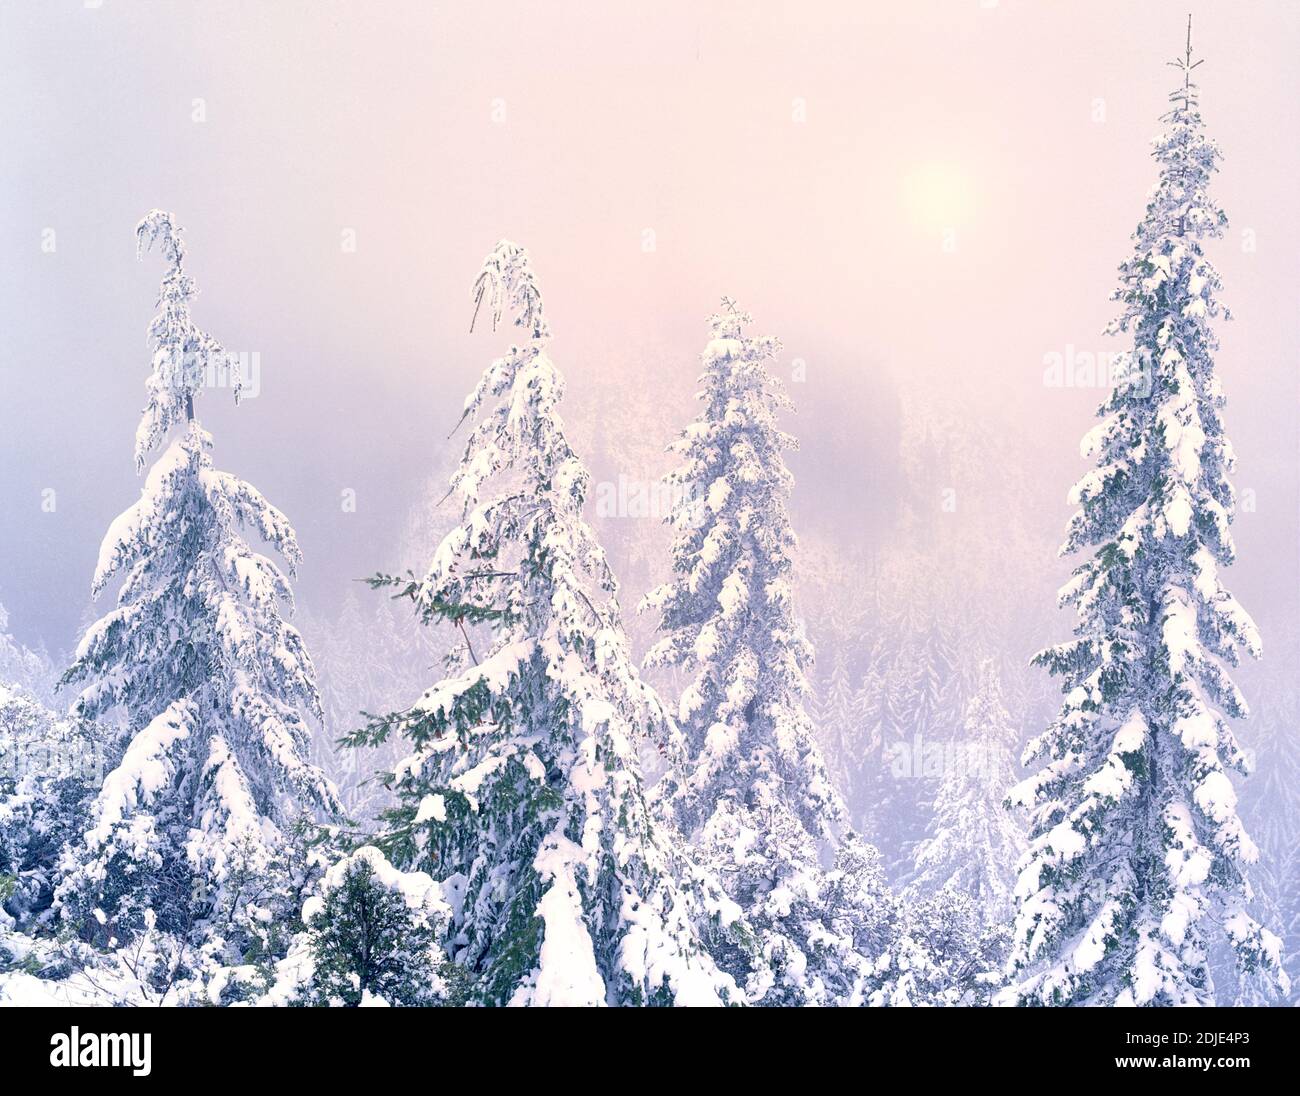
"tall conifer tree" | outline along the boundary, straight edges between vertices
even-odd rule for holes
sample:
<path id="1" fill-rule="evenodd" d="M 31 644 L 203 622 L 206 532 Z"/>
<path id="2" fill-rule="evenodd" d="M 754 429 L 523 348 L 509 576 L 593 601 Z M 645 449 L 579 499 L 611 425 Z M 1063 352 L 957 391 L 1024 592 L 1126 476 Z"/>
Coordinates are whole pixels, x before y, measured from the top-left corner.
<path id="1" fill-rule="evenodd" d="M 1246 912 L 1250 891 L 1242 870 L 1259 855 L 1239 818 L 1229 770 L 1246 771 L 1246 761 L 1224 716 L 1245 716 L 1247 704 L 1226 670 L 1243 650 L 1257 658 L 1262 650 L 1255 624 L 1223 584 L 1220 569 L 1233 562 L 1233 451 L 1219 414 L 1225 402 L 1214 364 L 1214 321 L 1228 314 L 1219 301 L 1220 277 L 1204 253 L 1203 240 L 1221 237 L 1228 220 L 1208 190 L 1221 154 L 1205 132 L 1194 84 L 1190 19 L 1186 51 L 1175 63 L 1181 77 L 1154 152 L 1159 174 L 1114 295 L 1123 308 L 1111 329 L 1133 338 L 1130 366 L 1098 413 L 1103 421 L 1085 437 L 1081 451 L 1098 462 L 1070 493 L 1079 508 L 1069 525 L 1063 553 L 1091 551 L 1060 594 L 1079 613 L 1075 640 L 1042 652 L 1036 661 L 1064 679 L 1064 702 L 1056 720 L 1025 754 L 1042 765 L 1012 796 L 1032 809 L 1031 843 L 1018 882 L 1012 985 L 1003 1001 L 1042 1004 L 1192 1005 L 1213 1003 L 1206 937 L 1219 924 L 1246 969 L 1278 967 L 1279 941 Z"/>
<path id="2" fill-rule="evenodd" d="M 225 884 L 231 871 L 261 870 L 277 855 L 285 826 L 307 808 L 331 815 L 339 807 L 333 787 L 306 758 L 310 744 L 307 717 L 321 715 L 314 671 L 300 636 L 282 615 L 293 603 L 288 578 L 274 562 L 249 548 L 242 531 L 249 527 L 277 549 L 292 569 L 301 556 L 290 522 L 247 482 L 213 467 L 210 438 L 194 416 L 194 403 L 207 379 L 232 368 L 218 341 L 194 324 L 189 309 L 197 288 L 185 268 L 185 245 L 171 214 L 153 209 L 136 228 L 139 254 L 157 242 L 167 265 L 148 339 L 154 351 L 146 404 L 136 441 L 136 464 L 142 470 L 151 451 L 166 446 L 148 473 L 140 499 L 114 520 L 102 543 L 93 583 L 96 596 L 120 577 L 117 606 L 87 629 L 64 680 L 83 686 L 73 710 L 87 720 L 124 712 L 129 739 L 120 763 L 107 777 L 93 804 L 84 843 L 69 854 L 59 894 L 66 914 L 94 933 L 97 920 L 108 937 L 122 939 L 145 924 L 150 911 L 161 929 L 188 929 L 226 899 Z"/>
<path id="3" fill-rule="evenodd" d="M 427 575 L 417 582 L 376 577 L 411 598 L 425 623 L 447 625 L 463 638 L 451 675 L 430 688 L 408 711 L 377 721 L 352 740 L 376 745 L 398 728 L 414 750 L 394 774 L 402 806 L 391 812 L 385 846 L 401 866 L 427 869 L 457 898 L 450 952 L 468 973 L 473 1000 L 490 1005 L 720 1004 L 738 997 L 731 979 L 719 972 L 703 946 L 696 926 L 735 921 L 735 906 L 696 872 L 674 832 L 651 818 L 637 766 L 636 749 L 648 737 L 667 743 L 672 724 L 628 655 L 613 576 L 582 511 L 590 476 L 567 440 L 557 408 L 565 386 L 548 352 L 550 332 L 527 252 L 503 240 L 488 257 L 475 286 L 477 308 L 485 304 L 495 326 L 508 313 L 521 339 L 489 366 L 464 406 L 473 428 L 450 488 L 462 504 L 462 521 L 436 547 Z"/>
<path id="4" fill-rule="evenodd" d="M 776 415 L 789 402 L 766 366 L 780 346 L 774 338 L 746 335 L 751 317 L 724 297 L 721 311 L 710 318 L 699 397 L 704 407 L 672 447 L 683 463 L 666 478 L 677 500 L 671 515 L 673 579 L 645 597 L 642 608 L 659 614 L 663 636 L 647 656 L 647 665 L 681 666 L 691 675 L 678 707 L 686 754 L 657 792 L 677 825 L 722 879 L 759 938 L 759 955 L 736 954 L 732 972 L 744 980 L 752 1000 L 766 1004 L 827 1004 L 846 998 L 860 982 L 853 913 L 828 919 L 825 869 L 832 864 L 847 824 L 845 808 L 831 784 L 805 708 L 812 651 L 793 607 L 794 534 L 787 511 L 793 480 L 783 457 L 797 442 L 777 426 Z"/>

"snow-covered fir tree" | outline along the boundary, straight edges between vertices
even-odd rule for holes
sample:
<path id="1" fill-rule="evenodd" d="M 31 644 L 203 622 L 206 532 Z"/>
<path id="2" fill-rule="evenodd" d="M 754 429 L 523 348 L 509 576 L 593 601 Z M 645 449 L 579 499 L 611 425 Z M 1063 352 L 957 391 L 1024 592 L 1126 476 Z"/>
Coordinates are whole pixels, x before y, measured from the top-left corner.
<path id="1" fill-rule="evenodd" d="M 339 615 L 333 620 L 304 611 L 297 615 L 297 626 L 311 652 L 319 683 L 322 715 L 320 733 L 312 737 L 310 759 L 335 782 L 347 818 L 358 823 L 378 815 L 385 797 L 375 798 L 376 783 L 369 779 L 380 766 L 364 751 L 339 748 L 339 740 L 365 722 L 364 711 L 383 711 L 397 702 L 395 697 L 382 704 L 374 703 L 378 652 L 373 649 L 356 591 L 347 589 Z"/>
<path id="2" fill-rule="evenodd" d="M 424 579 L 408 581 L 379 576 L 376 585 L 399 585 L 425 622 L 454 628 L 460 640 L 447 677 L 428 690 L 409 710 L 376 722 L 352 741 L 375 745 L 399 729 L 414 751 L 394 773 L 401 806 L 389 814 L 390 829 L 381 843 L 401 869 L 424 869 L 442 880 L 455 911 L 448 950 L 466 972 L 471 999 L 488 1005 L 720 1004 L 739 997 L 704 949 L 697 926 L 712 924 L 722 934 L 739 912 L 693 865 L 673 831 L 656 823 L 648 807 L 636 761 L 637 744 L 647 735 L 667 744 L 672 724 L 628 656 L 613 576 L 582 512 L 589 476 L 569 444 L 558 411 L 564 384 L 547 350 L 550 333 L 527 252 L 503 240 L 487 258 L 475 286 L 476 309 L 485 304 L 495 326 L 508 313 L 521 339 L 489 366 L 465 404 L 463 419 L 474 424 L 450 490 L 462 504 L 462 521 L 439 543 Z"/>
<path id="3" fill-rule="evenodd" d="M 890 577 L 889 599 L 900 607 L 881 614 L 874 622 L 871 651 L 858 702 L 866 723 L 862 749 L 857 754 L 857 771 L 850 783 L 854 808 L 864 830 L 880 849 L 891 877 L 897 881 L 910 876 L 915 846 L 924 839 L 945 753 L 962 721 L 960 683 L 949 638 L 950 627 L 936 609 L 927 608 L 924 575 L 909 573 Z"/>
<path id="4" fill-rule="evenodd" d="M 993 659 L 983 660 L 978 690 L 968 703 L 961 736 L 945 750 L 943 775 L 940 779 L 929 836 L 915 849 L 913 885 L 922 892 L 937 892 L 947 885 L 973 899 L 986 922 L 1005 921 L 1012 912 L 1012 891 L 1018 861 L 1026 846 L 1021 823 L 1002 805 L 1008 788 L 1015 782 L 1014 758 L 1020 747 L 1020 734 L 1003 705 L 1000 677 Z"/>
<path id="5" fill-rule="evenodd" d="M 53 703 L 52 693 L 57 677 L 51 659 L 41 646 L 36 651 L 28 648 L 9 632 L 9 614 L 4 605 L 0 602 L 0 683 L 16 688 L 43 703 Z"/>
<path id="6" fill-rule="evenodd" d="M 1295 1004 L 1300 993 L 1300 752 L 1298 686 L 1294 670 L 1299 637 L 1294 624 L 1285 621 L 1278 634 L 1270 636 L 1270 655 L 1255 683 L 1260 699 L 1252 705 L 1252 745 L 1258 773 L 1243 789 L 1242 817 L 1249 820 L 1250 831 L 1260 847 L 1260 862 L 1250 875 L 1255 892 L 1255 918 L 1280 935 L 1284 945 L 1283 965 L 1292 984 L 1289 998 L 1278 999 L 1259 979 L 1242 978 L 1241 1003 L 1257 1004 L 1280 1003 Z"/>
<path id="7" fill-rule="evenodd" d="M 1221 154 L 1204 130 L 1194 83 L 1189 21 L 1187 51 L 1177 62 L 1181 79 L 1153 152 L 1160 172 L 1115 293 L 1123 308 L 1112 329 L 1133 337 L 1130 366 L 1098 413 L 1103 421 L 1085 437 L 1081 450 L 1098 463 L 1074 488 L 1070 499 L 1081 507 L 1070 522 L 1062 553 L 1092 550 L 1061 591 L 1061 601 L 1077 610 L 1076 639 L 1037 655 L 1037 661 L 1064 679 L 1064 701 L 1056 721 L 1027 748 L 1025 761 L 1042 765 L 1011 797 L 1031 809 L 1031 841 L 1018 882 L 1012 984 L 1000 999 L 1005 1003 L 1181 1006 L 1212 1003 L 1216 997 L 1207 962 L 1208 936 L 1221 925 L 1246 971 L 1277 970 L 1281 943 L 1246 912 L 1250 891 L 1243 870 L 1258 854 L 1239 817 L 1229 770 L 1247 771 L 1246 760 L 1224 716 L 1245 716 L 1247 704 L 1224 666 L 1235 665 L 1240 649 L 1258 657 L 1261 641 L 1253 621 L 1224 586 L 1219 570 L 1232 562 L 1233 452 L 1219 415 L 1224 401 L 1213 358 L 1220 280 L 1201 243 L 1222 235 L 1227 219 L 1208 189 Z"/>
<path id="8" fill-rule="evenodd" d="M 320 715 L 314 670 L 300 637 L 282 613 L 293 606 L 289 582 L 279 566 L 247 545 L 243 529 L 250 528 L 279 551 L 291 569 L 301 556 L 290 522 L 249 484 L 213 467 L 210 437 L 193 417 L 194 400 L 222 353 L 218 341 L 195 325 L 188 308 L 196 287 L 186 271 L 183 238 L 171 215 L 155 209 L 136 228 L 140 254 L 157 242 L 167 266 L 149 339 L 154 351 L 148 401 L 137 436 L 136 461 L 142 468 L 150 451 L 164 445 L 137 501 L 113 522 L 102 544 L 92 586 L 96 594 L 121 577 L 116 607 L 87 630 L 64 680 L 81 685 L 74 712 L 90 721 L 119 710 L 125 714 L 130 742 L 91 806 L 83 844 L 69 853 L 59 893 L 64 915 L 88 935 L 121 941 L 151 924 L 172 933 L 195 927 L 235 896 L 225 889 L 231 872 L 257 871 L 271 863 L 288 824 L 305 808 L 331 815 L 339 808 L 333 787 L 306 758 L 310 717 Z"/>
<path id="9" fill-rule="evenodd" d="M 882 773 L 886 771 L 883 713 L 884 709 L 884 682 L 888 665 L 883 646 L 884 637 L 877 635 L 873 641 L 864 633 L 855 642 L 865 653 L 865 669 L 857 681 L 853 698 L 853 709 L 858 715 L 858 730 L 852 749 L 845 758 L 846 782 L 844 792 L 847 806 L 858 830 L 880 850 L 883 858 L 885 850 L 880 839 L 881 822 L 886 821 L 879 817 L 875 795 L 883 785 Z"/>
<path id="10" fill-rule="evenodd" d="M 856 702 L 858 698 L 851 681 L 848 666 L 848 653 L 842 648 L 837 648 L 833 655 L 830 673 L 817 690 L 811 709 L 816 735 L 825 760 L 828 773 L 841 792 L 847 788 L 854 743 L 860 732 L 861 712 L 857 710 Z"/>
<path id="11" fill-rule="evenodd" d="M 427 680 L 429 667 L 437 663 L 440 653 L 426 638 L 434 634 L 404 615 L 399 621 L 390 598 L 369 598 L 365 607 L 350 583 L 335 620 L 303 614 L 298 624 L 313 658 L 321 685 L 322 727 L 312 744 L 311 759 L 337 783 L 347 817 L 363 829 L 371 830 L 384 809 L 393 805 L 393 797 L 381 779 L 402 757 L 400 742 L 394 741 L 377 750 L 340 747 L 339 741 L 366 723 L 367 713 L 389 712 L 418 692 Z"/>
<path id="12" fill-rule="evenodd" d="M 370 712 L 392 711 L 418 694 L 429 679 L 429 669 L 445 659 L 451 638 L 423 626 L 390 598 L 370 598 L 365 608 L 350 587 L 337 620 L 311 631 L 302 628 L 321 679 L 321 705 L 325 712 L 324 735 L 317 739 L 313 757 L 338 784 L 347 816 L 366 831 L 372 831 L 383 811 L 394 805 L 393 794 L 382 779 L 407 754 L 401 739 L 395 737 L 379 749 L 341 748 L 338 743 L 366 722 Z M 321 635 L 320 646 L 312 639 Z"/>
<path id="13" fill-rule="evenodd" d="M 954 741 L 962 716 L 960 685 L 954 648 L 949 638 L 949 623 L 939 611 L 927 614 L 909 604 L 893 631 L 896 655 L 885 683 L 882 740 L 885 744 L 880 792 L 875 804 L 875 815 L 893 830 L 893 839 L 884 848 L 894 854 L 886 860 L 894 878 L 904 876 L 911 870 L 916 846 L 924 839 L 946 752 Z"/>
<path id="14" fill-rule="evenodd" d="M 868 678 L 878 666 L 878 640 L 869 621 L 869 585 L 859 578 L 867 564 L 861 555 L 842 556 L 827 544 L 801 540 L 799 576 L 796 593 L 814 650 L 829 652 L 829 657 L 818 660 L 819 676 L 812 678 L 815 696 L 809 708 L 825 765 L 851 817 L 862 790 L 863 760 L 873 750 L 872 735 L 879 721 L 871 703 L 876 695 L 868 688 Z"/>
<path id="15" fill-rule="evenodd" d="M 779 349 L 775 338 L 746 335 L 751 318 L 726 297 L 711 320 L 701 379 L 703 409 L 673 446 L 683 462 L 665 478 L 676 500 L 671 514 L 673 579 L 647 595 L 641 608 L 658 614 L 664 634 L 647 655 L 647 666 L 680 666 L 693 675 L 680 699 L 679 716 L 685 750 L 679 772 L 668 774 L 656 790 L 676 824 L 721 878 L 759 938 L 760 956 L 736 955 L 730 971 L 744 981 L 751 1000 L 771 1004 L 834 1003 L 859 981 L 852 935 L 832 932 L 823 913 L 824 866 L 831 860 L 846 824 L 844 807 L 827 774 L 805 707 L 811 648 L 794 613 L 792 591 L 795 539 L 786 508 L 793 483 L 783 455 L 797 443 L 777 426 L 776 415 L 788 402 L 765 364 Z"/>

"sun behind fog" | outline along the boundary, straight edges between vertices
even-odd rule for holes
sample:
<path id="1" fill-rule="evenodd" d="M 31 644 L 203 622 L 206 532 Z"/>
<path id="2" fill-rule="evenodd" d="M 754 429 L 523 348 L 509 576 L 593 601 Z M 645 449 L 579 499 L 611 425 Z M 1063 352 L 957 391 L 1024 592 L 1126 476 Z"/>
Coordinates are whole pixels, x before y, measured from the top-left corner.
<path id="1" fill-rule="evenodd" d="M 930 232 L 936 232 L 959 227 L 965 223 L 973 206 L 973 197 L 969 180 L 961 169 L 949 164 L 933 163 L 919 167 L 905 176 L 903 183 L 903 200 L 909 216 L 918 227 Z"/>

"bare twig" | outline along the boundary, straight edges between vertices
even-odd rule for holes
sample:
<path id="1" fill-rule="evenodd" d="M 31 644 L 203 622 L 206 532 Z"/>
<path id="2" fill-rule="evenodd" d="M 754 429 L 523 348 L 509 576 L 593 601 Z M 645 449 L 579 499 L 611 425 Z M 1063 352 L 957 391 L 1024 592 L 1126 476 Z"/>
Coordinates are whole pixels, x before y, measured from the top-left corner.
<path id="1" fill-rule="evenodd" d="M 475 654 L 467 631 L 464 625 L 463 618 L 457 618 L 456 622 L 464 637 L 466 646 L 469 654 L 475 666 L 479 666 L 479 662 Z"/>

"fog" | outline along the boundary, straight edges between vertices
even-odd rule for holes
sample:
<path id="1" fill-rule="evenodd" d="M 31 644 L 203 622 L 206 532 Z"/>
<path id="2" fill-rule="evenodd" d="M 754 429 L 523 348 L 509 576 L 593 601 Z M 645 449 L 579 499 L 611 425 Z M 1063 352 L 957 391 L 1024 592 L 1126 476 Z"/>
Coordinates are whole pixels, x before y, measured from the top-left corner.
<path id="1" fill-rule="evenodd" d="M 219 465 L 249 479 L 294 520 L 307 559 L 296 584 L 303 612 L 331 617 L 357 576 L 417 562 L 419 511 L 459 450 L 449 435 L 465 393 L 505 338 L 470 326 L 470 286 L 483 255 L 504 235 L 531 249 L 556 335 L 551 349 L 569 384 L 567 422 L 600 480 L 648 481 L 667 467 L 657 454 L 689 415 L 707 314 L 728 293 L 785 344 L 779 364 L 797 406 L 794 515 L 805 540 L 806 612 L 848 596 L 830 563 L 894 557 L 1004 559 L 1004 570 L 979 569 L 967 591 L 996 612 L 1012 592 L 1042 615 L 997 623 L 997 642 L 1016 663 L 1069 631 L 1052 610 L 1067 489 L 1085 466 L 1076 448 L 1103 390 L 1044 385 L 1047 360 L 1122 348 L 1103 336 L 1115 274 L 1155 174 L 1147 149 L 1175 77 L 1165 64 L 1183 46 L 1184 4 L 986 2 L 707 4 L 168 3 L 91 2 L 0 7 L 0 377 L 1 596 L 18 639 L 64 652 L 75 642 L 102 533 L 140 490 L 130 451 L 149 360 L 144 338 L 163 264 L 134 257 L 133 225 L 152 206 L 173 210 L 187 231 L 197 321 L 230 348 L 257 357 L 256 394 L 236 408 L 226 392 L 206 391 L 198 405 Z M 1222 329 L 1221 367 L 1243 498 L 1232 587 L 1271 641 L 1297 613 L 1297 271 L 1295 55 L 1300 44 L 1300 8 L 1201 1 L 1195 12 L 1203 112 L 1226 157 L 1217 192 L 1233 225 L 1213 249 L 1236 320 Z M 632 605 L 651 577 L 616 542 L 657 544 L 654 516 L 596 515 Z"/>

